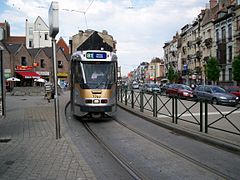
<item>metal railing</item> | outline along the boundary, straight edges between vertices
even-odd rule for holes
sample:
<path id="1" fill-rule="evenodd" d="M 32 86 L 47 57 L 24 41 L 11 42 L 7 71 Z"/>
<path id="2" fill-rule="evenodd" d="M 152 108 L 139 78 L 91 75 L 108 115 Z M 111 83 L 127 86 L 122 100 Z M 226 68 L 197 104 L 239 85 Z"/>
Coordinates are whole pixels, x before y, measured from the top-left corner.
<path id="1" fill-rule="evenodd" d="M 240 111 L 239 112 L 240 106 L 234 107 L 221 106 L 212 104 L 204 101 L 184 100 L 177 97 L 170 97 L 155 93 L 149 94 L 139 91 L 139 92 L 122 88 L 118 88 L 118 101 L 134 109 L 139 109 L 140 112 L 144 112 L 152 114 L 153 117 L 156 117 L 160 120 L 166 120 L 176 124 L 181 123 L 189 123 L 196 127 L 201 132 L 208 133 L 209 129 L 213 129 L 215 130 L 233 134 L 240 135 L 240 123 L 239 119 Z M 209 112 L 210 109 L 213 112 Z"/>

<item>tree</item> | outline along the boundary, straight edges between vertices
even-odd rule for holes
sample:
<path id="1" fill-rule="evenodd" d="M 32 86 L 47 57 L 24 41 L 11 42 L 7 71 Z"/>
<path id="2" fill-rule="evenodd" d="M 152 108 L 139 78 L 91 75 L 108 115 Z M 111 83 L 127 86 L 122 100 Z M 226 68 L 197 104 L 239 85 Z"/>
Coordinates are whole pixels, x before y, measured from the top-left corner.
<path id="1" fill-rule="evenodd" d="M 214 82 L 215 85 L 215 82 L 219 80 L 220 74 L 220 68 L 217 60 L 215 59 L 217 58 L 211 57 L 210 58 L 207 62 L 206 67 L 206 76 L 208 79 L 209 80 Z"/>
<path id="2" fill-rule="evenodd" d="M 176 78 L 176 74 L 172 66 L 170 66 L 168 70 L 167 77 L 171 84 Z"/>
<path id="3" fill-rule="evenodd" d="M 232 64 L 233 72 L 233 79 L 238 82 L 237 83 L 239 86 L 240 84 L 240 55 L 239 55 L 235 57 L 234 56 L 234 60 Z"/>

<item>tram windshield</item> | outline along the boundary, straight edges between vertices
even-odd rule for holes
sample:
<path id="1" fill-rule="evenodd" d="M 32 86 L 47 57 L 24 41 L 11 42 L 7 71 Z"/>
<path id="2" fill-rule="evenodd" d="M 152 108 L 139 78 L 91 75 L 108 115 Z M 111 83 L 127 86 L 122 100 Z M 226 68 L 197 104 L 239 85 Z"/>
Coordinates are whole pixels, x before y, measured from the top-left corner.
<path id="1" fill-rule="evenodd" d="M 116 82 L 115 71 L 116 63 L 112 62 L 80 62 L 79 66 L 75 68 L 78 68 L 79 76 L 78 78 L 77 78 L 80 84 L 83 89 L 107 89 L 111 88 L 111 85 Z"/>

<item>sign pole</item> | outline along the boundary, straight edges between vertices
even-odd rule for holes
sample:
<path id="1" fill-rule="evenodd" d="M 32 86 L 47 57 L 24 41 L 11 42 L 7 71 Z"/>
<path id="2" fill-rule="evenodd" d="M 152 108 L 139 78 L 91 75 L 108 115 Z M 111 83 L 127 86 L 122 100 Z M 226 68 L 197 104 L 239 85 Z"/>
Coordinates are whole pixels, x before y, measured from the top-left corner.
<path id="1" fill-rule="evenodd" d="M 59 101 L 58 92 L 58 88 L 57 81 L 58 83 L 57 76 L 57 72 L 56 47 L 56 42 L 55 38 L 59 31 L 59 25 L 58 6 L 58 2 L 54 2 L 53 0 L 49 9 L 49 29 L 50 37 L 52 37 L 53 58 L 53 66 L 54 84 L 54 91 L 55 95 L 54 96 L 55 112 L 55 116 L 56 132 L 56 139 L 57 139 L 61 138 L 60 133 L 60 125 L 59 106 Z"/>
<path id="2" fill-rule="evenodd" d="M 59 101 L 58 90 L 58 86 L 57 81 L 58 83 L 57 76 L 57 71 L 56 54 L 56 42 L 55 38 L 52 38 L 53 55 L 53 64 L 54 80 L 54 95 L 55 93 L 54 97 L 55 111 L 55 115 L 56 131 L 56 139 L 59 139 L 60 137 L 60 124 L 59 107 Z"/>

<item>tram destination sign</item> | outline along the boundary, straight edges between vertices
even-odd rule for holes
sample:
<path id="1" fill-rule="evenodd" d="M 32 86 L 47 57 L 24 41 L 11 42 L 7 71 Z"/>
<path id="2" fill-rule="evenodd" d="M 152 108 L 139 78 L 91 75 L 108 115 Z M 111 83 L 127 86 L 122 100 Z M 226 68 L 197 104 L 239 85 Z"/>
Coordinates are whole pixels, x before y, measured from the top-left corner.
<path id="1" fill-rule="evenodd" d="M 107 57 L 107 56 L 106 52 L 87 52 L 86 54 L 86 58 L 89 59 L 106 59 Z"/>

